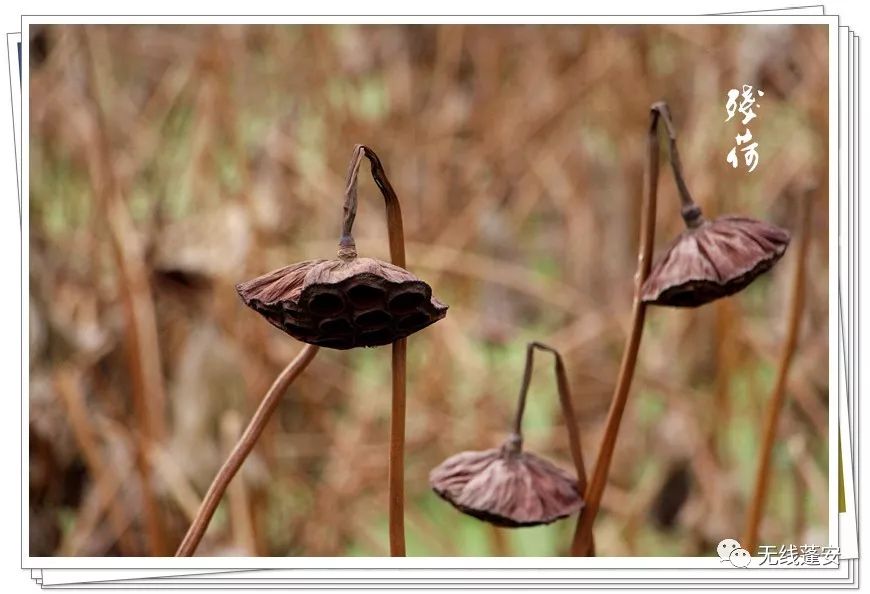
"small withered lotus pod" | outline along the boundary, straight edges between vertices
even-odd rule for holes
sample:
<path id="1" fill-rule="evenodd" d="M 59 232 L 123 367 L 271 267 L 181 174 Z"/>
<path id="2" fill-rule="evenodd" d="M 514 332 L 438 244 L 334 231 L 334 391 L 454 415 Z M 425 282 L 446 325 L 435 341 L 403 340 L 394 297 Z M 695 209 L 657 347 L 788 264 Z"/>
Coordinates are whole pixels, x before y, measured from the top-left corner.
<path id="1" fill-rule="evenodd" d="M 776 226 L 749 218 L 737 216 L 725 216 L 710 221 L 700 220 L 696 226 L 689 226 L 670 246 L 653 267 L 642 288 L 641 298 L 645 303 L 681 307 L 696 307 L 740 291 L 777 262 L 785 252 L 790 240 L 789 232 Z"/>
<path id="2" fill-rule="evenodd" d="M 401 216 L 398 200 L 377 157 L 372 150 L 359 144 L 354 150 L 345 191 L 344 219 L 337 260 L 311 260 L 293 264 L 240 284 L 236 288 L 244 303 L 262 315 L 275 326 L 300 341 L 319 346 L 337 349 L 386 345 L 408 336 L 445 317 L 448 307 L 434 297 L 430 286 L 400 266 L 372 258 L 358 257 L 351 231 L 357 208 L 357 174 L 362 157 L 368 157 L 372 164 L 372 174 L 387 203 L 392 258 L 404 262 Z"/>
<path id="3" fill-rule="evenodd" d="M 576 477 L 540 457 L 521 450 L 521 437 L 514 433 L 500 448 L 462 452 L 447 459 L 430 473 L 430 484 L 437 494 L 464 513 L 501 527 L 525 527 L 548 524 L 577 512 L 583 504 Z"/>
<path id="4" fill-rule="evenodd" d="M 430 472 L 430 485 L 438 495 L 466 514 L 501 527 L 526 527 L 550 523 L 570 515 L 583 507 L 582 493 L 586 485 L 586 475 L 577 422 L 574 414 L 565 366 L 561 356 L 555 349 L 537 342 L 527 344 L 526 362 L 513 429 L 507 440 L 498 448 L 481 451 L 467 451 L 451 456 Z M 522 450 L 522 420 L 533 368 L 533 353 L 536 348 L 555 355 L 555 368 L 560 404 L 568 435 L 571 454 L 575 465 L 576 477 L 541 457 Z"/>

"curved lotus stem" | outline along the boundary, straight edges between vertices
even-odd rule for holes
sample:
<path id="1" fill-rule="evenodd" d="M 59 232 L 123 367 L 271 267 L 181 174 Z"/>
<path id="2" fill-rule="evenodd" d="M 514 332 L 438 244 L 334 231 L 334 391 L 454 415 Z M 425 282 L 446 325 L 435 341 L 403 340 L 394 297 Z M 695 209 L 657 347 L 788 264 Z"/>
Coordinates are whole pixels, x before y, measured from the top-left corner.
<path id="1" fill-rule="evenodd" d="M 252 450 L 286 390 L 308 365 L 320 348 L 313 345 L 306 345 L 278 376 L 265 395 L 247 427 L 213 481 L 203 500 L 197 513 L 175 555 L 176 557 L 193 556 L 226 489 Z"/>
<path id="2" fill-rule="evenodd" d="M 560 404 L 568 433 L 569 445 L 575 468 L 578 484 L 578 489 L 581 494 L 585 491 L 587 479 L 578 429 L 565 368 L 561 354 L 555 349 L 543 343 L 535 341 L 528 343 L 526 360 L 514 424 L 513 433 L 522 441 L 521 425 L 525 407 L 526 398 L 531 381 L 533 369 L 534 350 L 539 349 L 553 354 L 555 358 L 555 370 Z"/>
<path id="3" fill-rule="evenodd" d="M 357 210 L 357 183 L 359 170 L 363 157 L 369 159 L 371 166 L 371 173 L 385 200 L 386 214 L 391 262 L 400 267 L 405 268 L 405 250 L 403 224 L 401 209 L 398 198 L 386 175 L 380 160 L 374 151 L 365 145 L 358 144 L 354 147 L 346 179 L 344 210 L 339 257 L 356 257 L 355 243 L 351 233 Z"/>
<path id="4" fill-rule="evenodd" d="M 595 518 L 599 509 L 609 470 L 622 417 L 626 404 L 635 366 L 644 324 L 646 307 L 641 298 L 641 288 L 650 271 L 654 240 L 657 196 L 659 149 L 657 134 L 659 116 L 668 112 L 665 103 L 656 103 L 651 106 L 650 121 L 648 132 L 648 167 L 642 218 L 634 296 L 632 324 L 626 345 L 598 456 L 585 497 L 585 504 L 580 514 L 573 539 L 571 553 L 575 556 L 589 556 L 594 548 L 592 530 Z"/>
<path id="5" fill-rule="evenodd" d="M 688 227 L 697 227 L 704 221 L 701 210 L 692 198 L 684 179 L 681 162 L 676 142 L 676 130 L 671 118 L 668 105 L 664 102 L 658 102 L 655 106 L 665 124 L 669 139 L 669 157 L 681 201 L 681 214 Z"/>
<path id="6" fill-rule="evenodd" d="M 404 511 L 404 454 L 406 399 L 406 363 L 407 341 L 404 337 L 392 343 L 392 398 L 388 480 L 389 484 L 389 531 L 391 556 L 405 556 Z M 385 200 L 386 214 L 391 262 L 400 267 L 405 268 L 405 250 L 403 224 L 400 203 L 376 153 L 365 145 L 355 145 L 347 176 L 342 233 L 339 246 L 339 258 L 356 258 L 355 244 L 351 233 L 357 207 L 357 177 L 362 158 L 367 157 L 371 165 L 371 173 Z"/>

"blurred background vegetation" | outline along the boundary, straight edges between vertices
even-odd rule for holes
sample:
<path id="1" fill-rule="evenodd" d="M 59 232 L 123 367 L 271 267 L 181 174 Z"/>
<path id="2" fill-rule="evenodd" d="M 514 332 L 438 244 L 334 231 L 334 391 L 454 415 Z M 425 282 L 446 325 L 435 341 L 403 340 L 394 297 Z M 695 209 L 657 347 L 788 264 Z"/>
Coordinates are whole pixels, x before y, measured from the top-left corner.
<path id="1" fill-rule="evenodd" d="M 565 355 L 588 466 L 592 467 L 630 319 L 648 107 L 666 98 L 675 117 L 688 184 L 707 216 L 738 212 L 796 230 L 798 210 L 788 187 L 804 175 L 827 187 L 828 150 L 827 29 L 820 26 L 52 26 L 36 30 L 30 41 L 30 555 L 172 555 L 216 470 L 273 378 L 301 347 L 240 303 L 233 285 L 294 261 L 334 257 L 339 235 L 344 172 L 355 142 L 377 150 L 403 204 L 409 269 L 426 280 L 451 308 L 446 319 L 409 339 L 406 525 L 409 555 L 554 555 L 566 553 L 575 518 L 533 529 L 497 529 L 458 513 L 429 490 L 428 470 L 458 450 L 494 448 L 509 431 L 527 340 L 550 342 Z M 720 539 L 740 536 L 751 490 L 762 419 L 783 337 L 795 252 L 791 250 L 773 271 L 736 296 L 697 310 L 652 309 L 596 535 L 598 555 L 712 555 Z M 387 555 L 387 454 L 390 349 L 343 351 L 323 350 L 287 394 L 257 448 L 236 479 L 199 548 L 200 555 Z M 821 190 L 813 215 L 806 308 L 774 458 L 772 489 L 761 531 L 761 543 L 822 542 L 827 536 L 828 266 L 827 195 Z M 572 469 L 549 358 L 539 356 L 525 422 L 527 447 Z M 755 173 L 725 163 L 738 126 L 724 122 L 726 91 L 747 82 L 765 91 L 750 127 L 762 158 Z M 382 198 L 365 174 L 355 232 L 360 254 L 388 260 Z M 676 188 L 662 161 L 656 254 L 681 230 Z"/>

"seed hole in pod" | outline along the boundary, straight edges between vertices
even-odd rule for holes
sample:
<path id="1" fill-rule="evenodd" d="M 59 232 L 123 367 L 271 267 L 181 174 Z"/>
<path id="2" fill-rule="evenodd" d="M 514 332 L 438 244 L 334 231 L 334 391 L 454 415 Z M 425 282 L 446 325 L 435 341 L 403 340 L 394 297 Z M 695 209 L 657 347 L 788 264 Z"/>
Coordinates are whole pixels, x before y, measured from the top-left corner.
<path id="1" fill-rule="evenodd" d="M 319 329 L 322 333 L 330 337 L 335 336 L 348 335 L 352 333 L 352 327 L 349 321 L 343 318 L 329 318 L 320 322 Z"/>
<path id="2" fill-rule="evenodd" d="M 283 329 L 288 333 L 294 336 L 307 336 L 311 334 L 311 328 L 306 327 L 299 325 L 295 323 L 285 321 L 283 325 Z"/>
<path id="3" fill-rule="evenodd" d="M 312 312 L 318 315 L 325 316 L 329 316 L 334 315 L 340 312 L 344 309 L 344 303 L 342 299 L 338 294 L 324 292 L 318 293 L 311 297 L 309 303 L 309 307 Z"/>
<path id="4" fill-rule="evenodd" d="M 355 320 L 356 324 L 363 329 L 370 330 L 382 328 L 389 325 L 392 320 L 392 316 L 384 310 L 377 309 L 364 312 L 358 315 Z"/>
<path id="5" fill-rule="evenodd" d="M 379 305 L 383 302 L 385 293 L 380 287 L 364 284 L 358 284 L 349 288 L 347 292 L 348 297 L 354 306 L 358 308 L 371 308 Z"/>
<path id="6" fill-rule="evenodd" d="M 405 316 L 399 320 L 398 327 L 403 330 L 408 330 L 418 328 L 424 326 L 429 319 L 428 315 L 418 311 Z"/>
<path id="7" fill-rule="evenodd" d="M 413 310 L 422 305 L 425 300 L 425 295 L 418 291 L 404 291 L 397 294 L 389 301 L 389 309 L 395 313 L 405 313 Z"/>
<path id="8" fill-rule="evenodd" d="M 396 338 L 393 332 L 387 328 L 377 330 L 372 330 L 361 333 L 358 340 L 360 346 L 378 346 L 392 343 Z"/>

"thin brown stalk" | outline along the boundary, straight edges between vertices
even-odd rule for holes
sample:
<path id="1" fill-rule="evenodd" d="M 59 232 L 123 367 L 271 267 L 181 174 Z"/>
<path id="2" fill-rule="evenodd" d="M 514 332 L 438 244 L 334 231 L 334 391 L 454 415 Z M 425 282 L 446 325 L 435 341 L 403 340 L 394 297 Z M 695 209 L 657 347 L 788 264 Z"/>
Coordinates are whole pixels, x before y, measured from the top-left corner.
<path id="1" fill-rule="evenodd" d="M 110 554 L 108 551 L 115 542 L 120 542 L 117 537 L 119 529 L 122 529 L 125 535 L 133 535 L 129 529 L 133 520 L 130 510 L 121 508 L 121 525 L 116 525 L 112 517 L 111 507 L 121 501 L 123 496 L 122 487 L 130 481 L 129 473 L 111 474 L 106 473 L 99 481 L 104 484 L 98 484 L 86 499 L 81 512 L 76 516 L 74 524 L 64 537 L 57 556 L 70 557 L 85 555 L 99 556 L 93 547 L 100 539 L 96 536 L 100 528 L 104 526 L 106 515 L 111 523 L 113 540 L 105 542 L 105 554 Z M 128 549 L 119 546 L 122 555 Z"/>
<path id="2" fill-rule="evenodd" d="M 733 374 L 735 349 L 734 338 L 737 333 L 734 328 L 739 322 L 733 300 L 720 300 L 716 303 L 715 314 L 715 322 L 716 368 L 712 401 L 712 410 L 717 411 L 716 415 L 710 415 L 708 426 L 708 438 L 709 446 L 718 464 L 722 463 L 724 455 L 724 449 L 723 436 L 727 435 L 730 421 L 730 401 L 729 396 Z"/>
<path id="3" fill-rule="evenodd" d="M 588 480 L 576 416 L 573 406 L 567 374 L 562 356 L 557 350 L 539 342 L 531 342 L 528 347 L 526 372 L 523 383 L 524 388 L 523 395 L 527 389 L 531 371 L 531 360 L 533 349 L 537 348 L 552 353 L 555 358 L 555 370 L 560 406 L 568 435 L 569 447 L 574 464 L 577 478 L 577 488 L 580 493 L 585 493 L 588 484 Z M 590 544 L 589 555 L 594 555 L 594 538 Z"/>
<path id="4" fill-rule="evenodd" d="M 510 556 L 510 549 L 508 540 L 503 529 L 491 524 L 487 524 L 487 534 L 490 545 L 490 549 L 492 552 L 491 556 L 501 557 Z"/>
<path id="5" fill-rule="evenodd" d="M 87 86 L 93 114 L 94 149 L 90 154 L 89 168 L 96 198 L 110 236 L 113 257 L 120 276 L 119 284 L 125 318 L 125 341 L 132 382 L 132 395 L 137 425 L 136 464 L 142 481 L 143 513 L 151 554 L 161 556 L 165 554 L 165 532 L 157 500 L 152 489 L 152 475 L 147 455 L 152 443 L 161 441 L 164 432 L 163 419 L 165 395 L 156 323 L 156 316 L 149 277 L 144 258 L 144 250 L 126 206 L 120 184 L 114 170 L 107 120 L 100 97 L 96 62 L 98 55 L 103 63 L 107 61 L 108 52 L 96 43 L 89 27 L 82 27 L 81 40 L 87 59 Z"/>
<path id="6" fill-rule="evenodd" d="M 391 556 L 405 556 L 404 511 L 404 458 L 406 402 L 406 361 L 407 341 L 404 337 L 392 344 L 392 392 L 388 478 L 389 488 L 389 532 Z M 352 156 L 346 189 L 345 214 L 340 249 L 355 249 L 351 231 L 356 210 L 357 192 L 357 173 L 363 156 L 370 160 L 372 177 L 383 195 L 385 203 L 390 255 L 392 264 L 405 268 L 405 248 L 402 215 L 399 201 L 378 157 L 371 149 L 363 145 L 355 145 Z"/>
<path id="7" fill-rule="evenodd" d="M 810 240 L 811 202 L 811 194 L 808 190 L 804 195 L 801 207 L 800 228 L 800 237 L 791 292 L 786 335 L 781 353 L 774 387 L 765 411 L 762 440 L 755 477 L 755 484 L 743 537 L 740 541 L 751 555 L 756 552 L 759 533 L 759 528 L 769 488 L 771 459 L 780 417 L 785 403 L 785 391 L 789 369 L 796 349 L 805 299 L 805 264 Z"/>
<path id="8" fill-rule="evenodd" d="M 275 410 L 281 398 L 291 384 L 309 364 L 320 348 L 313 345 L 306 345 L 279 375 L 268 390 L 244 432 L 217 474 L 206 494 L 197 513 L 176 553 L 177 557 L 192 556 L 196 550 L 221 499 L 229 484 L 253 448 Z"/>
<path id="9" fill-rule="evenodd" d="M 555 359 L 554 369 L 556 376 L 559 401 L 568 434 L 569 447 L 575 467 L 579 492 L 583 494 L 587 485 L 587 476 L 585 468 L 579 431 L 571 397 L 571 393 L 563 358 L 557 350 L 545 344 L 535 341 L 528 343 L 526 363 L 520 397 L 520 401 L 514 427 L 514 432 L 520 435 L 520 426 L 527 392 L 530 384 L 533 367 L 533 357 L 534 349 L 539 349 L 553 354 Z"/>
<path id="10" fill-rule="evenodd" d="M 115 495 L 121 483 L 109 470 L 112 466 L 101 451 L 96 431 L 91 423 L 80 384 L 80 371 L 73 369 L 61 369 L 55 374 L 54 384 L 66 410 L 68 421 L 73 431 L 73 435 L 93 481 L 98 500 L 107 506 L 107 516 L 117 539 L 120 551 L 125 554 L 132 554 L 134 549 L 127 530 L 129 523 L 121 506 L 121 500 Z"/>
<path id="11" fill-rule="evenodd" d="M 149 455 L 149 460 L 157 474 L 166 485 L 168 495 L 172 498 L 187 520 L 192 522 L 196 516 L 200 501 L 199 496 L 193 486 L 185 475 L 184 471 L 180 468 L 177 461 L 169 452 L 162 448 L 154 448 Z"/>
<path id="12" fill-rule="evenodd" d="M 244 555 L 257 556 L 255 531 L 249 495 L 243 480 L 237 480 L 228 487 L 228 494 L 230 513 L 230 523 L 232 527 L 233 539 L 238 550 Z M 241 419 L 235 411 L 230 411 L 222 419 L 221 427 L 226 444 L 231 444 L 239 438 L 242 427 Z"/>
<path id="13" fill-rule="evenodd" d="M 605 488 L 622 417 L 625 409 L 636 362 L 644 324 L 646 306 L 640 299 L 641 288 L 650 271 L 655 231 L 659 152 L 657 133 L 659 117 L 668 111 L 665 103 L 655 103 L 651 107 L 648 135 L 648 160 L 638 257 L 638 266 L 635 279 L 632 322 L 606 423 L 604 434 L 590 482 L 586 491 L 585 504 L 578 518 L 571 549 L 573 556 L 590 556 L 593 550 L 593 525 L 601 504 L 603 492 Z"/>
<path id="14" fill-rule="evenodd" d="M 405 556 L 404 509 L 404 463 L 406 396 L 406 353 L 407 341 L 403 338 L 392 344 L 392 392 L 388 478 L 389 486 L 389 531 L 391 556 Z"/>

